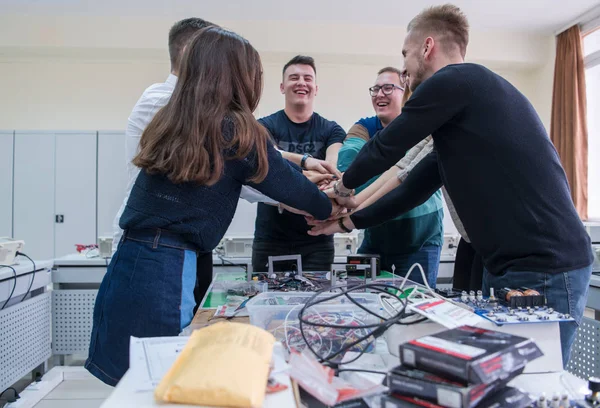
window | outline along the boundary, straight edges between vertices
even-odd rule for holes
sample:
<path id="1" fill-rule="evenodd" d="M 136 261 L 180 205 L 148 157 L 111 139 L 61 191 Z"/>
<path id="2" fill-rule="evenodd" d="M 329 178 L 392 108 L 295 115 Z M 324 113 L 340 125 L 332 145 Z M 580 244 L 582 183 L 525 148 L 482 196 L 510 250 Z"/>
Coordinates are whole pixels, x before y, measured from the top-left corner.
<path id="1" fill-rule="evenodd" d="M 600 28 L 584 36 L 583 40 L 586 72 L 587 113 L 588 129 L 588 216 L 590 220 L 600 220 Z"/>

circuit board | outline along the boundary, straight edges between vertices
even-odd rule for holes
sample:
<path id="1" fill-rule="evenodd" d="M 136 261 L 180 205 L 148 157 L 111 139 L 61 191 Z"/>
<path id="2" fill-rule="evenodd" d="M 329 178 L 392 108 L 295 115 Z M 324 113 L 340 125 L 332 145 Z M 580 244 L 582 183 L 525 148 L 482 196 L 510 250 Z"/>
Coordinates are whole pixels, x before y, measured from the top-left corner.
<path id="1" fill-rule="evenodd" d="M 569 314 L 565 314 L 558 312 L 551 308 L 546 306 L 522 307 L 513 308 L 499 304 L 498 300 L 485 298 L 480 295 L 474 297 L 470 296 L 465 299 L 465 297 L 454 298 L 453 301 L 464 304 L 470 308 L 477 314 L 499 326 L 507 324 L 538 323 L 564 322 L 571 321 L 575 321 Z"/>

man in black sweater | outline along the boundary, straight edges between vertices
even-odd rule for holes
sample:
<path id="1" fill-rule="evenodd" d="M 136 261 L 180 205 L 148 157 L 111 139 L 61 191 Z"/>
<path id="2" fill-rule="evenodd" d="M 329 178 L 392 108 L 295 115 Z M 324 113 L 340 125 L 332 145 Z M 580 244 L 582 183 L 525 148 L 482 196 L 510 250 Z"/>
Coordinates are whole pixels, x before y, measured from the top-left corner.
<path id="1" fill-rule="evenodd" d="M 570 314 L 580 323 L 586 302 L 592 259 L 590 240 L 572 202 L 567 180 L 557 154 L 533 106 L 515 87 L 483 66 L 464 63 L 468 37 L 468 23 L 463 13 L 455 6 L 445 5 L 425 10 L 410 22 L 402 51 L 410 88 L 414 93 L 405 105 L 401 114 L 365 146 L 333 189 L 340 203 L 349 204 L 351 190 L 389 168 L 410 148 L 429 135 L 433 135 L 435 151 L 414 169 L 408 179 L 390 197 L 410 197 L 411 193 L 421 195 L 410 204 L 419 203 L 443 184 L 448 191 L 476 251 L 482 256 L 485 266 L 483 284 L 484 294 L 491 289 L 529 287 L 545 295 L 549 306 L 560 312 Z M 365 227 L 379 217 L 374 216 L 367 223 L 363 214 L 359 212 L 352 216 L 340 219 L 338 224 L 320 225 L 309 233 L 315 235 Z M 576 323 L 560 323 L 563 364 L 567 363 L 577 327 Z M 381 208 L 406 207 L 406 202 L 392 201 L 388 197 L 362 211 L 381 214 Z"/>

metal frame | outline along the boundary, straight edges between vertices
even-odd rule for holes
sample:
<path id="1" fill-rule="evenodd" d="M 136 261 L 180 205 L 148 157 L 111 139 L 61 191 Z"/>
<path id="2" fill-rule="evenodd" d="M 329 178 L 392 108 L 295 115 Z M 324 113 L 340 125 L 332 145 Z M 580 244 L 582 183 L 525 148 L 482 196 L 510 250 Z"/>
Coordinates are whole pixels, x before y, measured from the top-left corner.
<path id="1" fill-rule="evenodd" d="M 279 261 L 296 261 L 298 269 L 297 272 L 298 276 L 302 276 L 302 262 L 301 255 L 285 255 L 281 256 L 268 256 L 268 270 L 269 274 L 274 273 L 273 263 Z"/>

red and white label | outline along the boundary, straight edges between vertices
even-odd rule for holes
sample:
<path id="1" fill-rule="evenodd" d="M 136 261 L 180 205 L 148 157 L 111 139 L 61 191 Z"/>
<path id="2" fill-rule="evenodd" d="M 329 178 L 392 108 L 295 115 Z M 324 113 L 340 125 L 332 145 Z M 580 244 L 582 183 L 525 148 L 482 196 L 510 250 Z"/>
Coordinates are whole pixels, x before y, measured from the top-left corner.
<path id="1" fill-rule="evenodd" d="M 411 344 L 419 346 L 431 350 L 460 358 L 466 360 L 470 360 L 485 353 L 486 350 L 468 345 L 451 342 L 446 340 L 431 336 L 427 336 L 408 342 Z"/>

